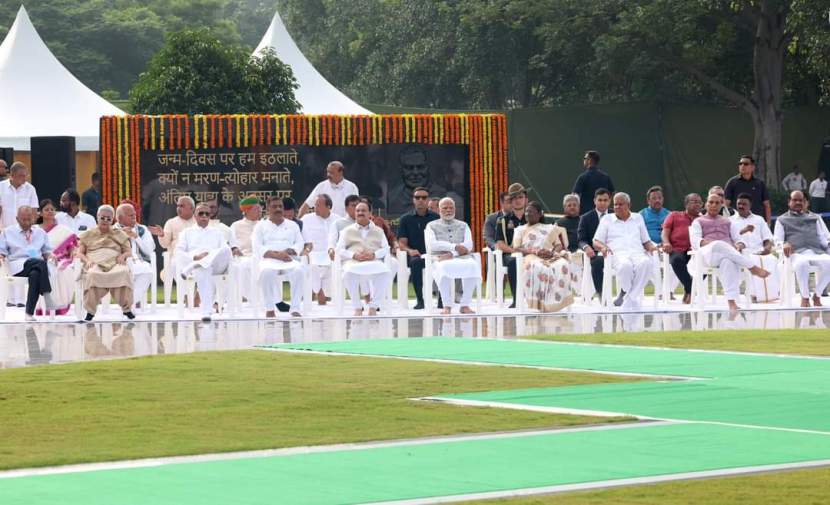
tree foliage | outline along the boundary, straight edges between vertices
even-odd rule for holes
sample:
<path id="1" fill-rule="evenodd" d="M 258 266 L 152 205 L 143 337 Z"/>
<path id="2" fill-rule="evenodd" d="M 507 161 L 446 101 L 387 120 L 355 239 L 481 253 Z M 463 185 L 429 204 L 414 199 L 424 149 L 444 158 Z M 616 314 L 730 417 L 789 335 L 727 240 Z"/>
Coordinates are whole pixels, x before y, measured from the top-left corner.
<path id="1" fill-rule="evenodd" d="M 293 95 L 297 85 L 291 69 L 280 61 L 273 50 L 267 49 L 251 59 L 247 49 L 239 45 L 224 43 L 207 30 L 184 30 L 170 35 L 165 45 L 150 61 L 146 72 L 142 73 L 130 93 L 134 113 L 179 113 L 183 114 L 212 113 L 293 113 L 300 108 Z"/>

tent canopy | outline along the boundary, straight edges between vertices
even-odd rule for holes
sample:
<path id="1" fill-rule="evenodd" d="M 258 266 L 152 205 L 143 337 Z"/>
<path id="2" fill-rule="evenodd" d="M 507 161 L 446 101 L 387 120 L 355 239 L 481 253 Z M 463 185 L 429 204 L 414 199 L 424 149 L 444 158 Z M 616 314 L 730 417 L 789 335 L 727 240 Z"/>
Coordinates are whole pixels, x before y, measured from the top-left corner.
<path id="1" fill-rule="evenodd" d="M 270 26 L 254 51 L 254 57 L 264 48 L 268 47 L 273 48 L 281 61 L 291 67 L 299 86 L 295 93 L 295 97 L 302 107 L 302 112 L 308 114 L 372 114 L 368 110 L 362 107 L 340 91 L 325 79 L 304 56 L 288 32 L 277 11 L 274 16 Z"/>
<path id="2" fill-rule="evenodd" d="M 51 53 L 34 28 L 25 9 L 21 6 L 12 27 L 0 47 L 0 118 L 0 147 L 12 147 L 16 150 L 30 151 L 30 137 L 41 136 L 70 136 L 76 138 L 76 150 L 81 151 L 97 151 L 99 147 L 99 117 L 106 115 L 124 115 L 122 111 L 105 100 L 88 88 L 70 73 Z"/>

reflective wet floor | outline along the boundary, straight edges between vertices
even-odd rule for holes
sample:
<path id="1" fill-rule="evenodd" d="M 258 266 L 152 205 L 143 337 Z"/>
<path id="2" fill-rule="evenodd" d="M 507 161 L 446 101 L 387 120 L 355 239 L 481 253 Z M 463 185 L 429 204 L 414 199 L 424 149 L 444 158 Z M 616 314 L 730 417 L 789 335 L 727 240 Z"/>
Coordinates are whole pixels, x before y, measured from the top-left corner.
<path id="1" fill-rule="evenodd" d="M 355 339 L 408 338 L 427 336 L 513 338 L 542 334 L 582 334 L 622 332 L 695 330 L 800 329 L 830 327 L 830 310 L 788 311 L 746 311 L 735 314 L 724 312 L 682 312 L 651 314 L 577 314 L 514 316 L 491 316 L 440 318 L 394 318 L 365 320 L 331 319 L 288 321 L 267 320 L 199 322 L 153 322 L 84 324 L 64 323 L 8 324 L 0 325 L 0 368 L 5 368 L 154 355 L 209 351 L 250 349 L 258 344 L 308 342 Z"/>

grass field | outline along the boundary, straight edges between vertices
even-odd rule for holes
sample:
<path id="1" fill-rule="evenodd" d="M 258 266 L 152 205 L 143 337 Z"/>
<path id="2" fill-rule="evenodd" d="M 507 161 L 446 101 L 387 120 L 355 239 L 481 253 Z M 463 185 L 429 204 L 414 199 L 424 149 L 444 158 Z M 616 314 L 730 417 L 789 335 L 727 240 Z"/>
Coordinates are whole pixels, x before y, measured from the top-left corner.
<path id="1" fill-rule="evenodd" d="M 0 371 L 0 469 L 126 459 L 455 434 L 571 425 L 609 421 L 595 418 L 412 402 L 409 398 L 461 391 L 467 392 L 635 380 L 600 375 L 512 368 L 469 366 L 370 358 L 303 355 L 255 351 L 242 351 L 142 358 Z M 762 505 L 830 503 L 830 468 L 628 487 L 597 491 L 490 501 L 480 503 L 578 505 L 671 505 L 752 503 Z M 577 335 L 545 335 L 527 338 L 577 342 L 830 356 L 830 330 L 755 330 Z"/>
<path id="2" fill-rule="evenodd" d="M 0 469 L 114 460 L 378 440 L 573 425 L 608 421 L 604 418 L 544 414 L 524 411 L 457 407 L 408 400 L 442 393 L 621 381 L 609 376 L 511 368 L 451 365 L 410 361 L 304 355 L 257 351 L 205 353 L 5 370 L 0 371 Z"/>

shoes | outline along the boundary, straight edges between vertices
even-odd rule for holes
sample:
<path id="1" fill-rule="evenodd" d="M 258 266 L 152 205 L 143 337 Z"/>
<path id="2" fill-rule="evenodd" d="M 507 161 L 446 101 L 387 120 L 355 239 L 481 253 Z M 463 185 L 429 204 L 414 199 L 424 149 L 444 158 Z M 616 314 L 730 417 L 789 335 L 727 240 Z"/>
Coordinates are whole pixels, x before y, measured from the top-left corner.
<path id="1" fill-rule="evenodd" d="M 516 307 L 516 301 L 514 300 L 508 308 L 513 309 L 517 308 Z"/>
<path id="2" fill-rule="evenodd" d="M 207 323 L 207 322 L 211 322 L 211 316 L 209 315 L 205 315 L 201 317 L 201 321 Z"/>
<path id="3" fill-rule="evenodd" d="M 16 307 L 16 304 L 9 302 L 7 302 L 6 305 L 8 307 Z"/>
<path id="4" fill-rule="evenodd" d="M 620 290 L 618 297 L 614 300 L 613 305 L 617 307 L 619 307 L 623 304 L 626 292 L 622 290 Z"/>
<path id="5" fill-rule="evenodd" d="M 290 306 L 286 303 L 284 302 L 280 302 L 276 304 L 276 308 L 281 312 L 287 312 L 290 310 Z"/>
<path id="6" fill-rule="evenodd" d="M 20 303 L 16 304 L 16 307 L 20 308 L 24 308 L 25 306 L 25 304 L 23 303 Z"/>
<path id="7" fill-rule="evenodd" d="M 84 319 L 84 321 L 89 322 L 93 320 L 95 314 L 87 313 Z"/>
<path id="8" fill-rule="evenodd" d="M 425 306 L 423 301 L 418 301 L 414 307 L 414 310 L 423 310 Z"/>
<path id="9" fill-rule="evenodd" d="M 136 318 L 135 314 L 131 311 L 128 311 L 123 313 L 125 317 L 126 317 L 131 320 Z"/>

